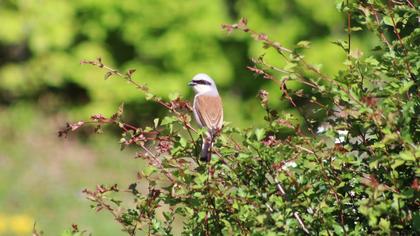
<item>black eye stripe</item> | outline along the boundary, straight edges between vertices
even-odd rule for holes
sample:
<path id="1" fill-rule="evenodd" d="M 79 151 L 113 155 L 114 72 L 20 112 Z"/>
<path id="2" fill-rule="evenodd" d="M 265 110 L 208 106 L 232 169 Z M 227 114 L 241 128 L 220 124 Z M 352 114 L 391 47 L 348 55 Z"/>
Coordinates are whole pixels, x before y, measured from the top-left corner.
<path id="1" fill-rule="evenodd" d="M 207 85 L 211 85 L 212 84 L 208 81 L 204 80 L 193 80 L 194 83 L 197 84 Z"/>

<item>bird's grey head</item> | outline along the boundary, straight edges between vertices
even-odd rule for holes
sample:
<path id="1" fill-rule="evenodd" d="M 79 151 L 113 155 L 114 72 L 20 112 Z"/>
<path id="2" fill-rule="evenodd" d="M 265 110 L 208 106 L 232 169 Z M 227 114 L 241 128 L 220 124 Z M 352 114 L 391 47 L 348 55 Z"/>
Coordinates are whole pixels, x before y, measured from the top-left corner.
<path id="1" fill-rule="evenodd" d="M 192 81 L 187 84 L 192 87 L 196 94 L 198 94 L 218 95 L 218 93 L 217 88 L 214 81 L 208 75 L 203 73 L 199 73 L 193 77 Z"/>

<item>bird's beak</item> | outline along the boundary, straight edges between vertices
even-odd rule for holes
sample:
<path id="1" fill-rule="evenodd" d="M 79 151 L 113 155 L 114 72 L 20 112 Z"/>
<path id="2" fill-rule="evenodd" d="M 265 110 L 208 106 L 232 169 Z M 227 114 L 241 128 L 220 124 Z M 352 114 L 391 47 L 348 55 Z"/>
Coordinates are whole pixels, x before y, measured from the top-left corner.
<path id="1" fill-rule="evenodd" d="M 188 86 L 192 86 L 191 87 L 195 85 L 195 83 L 191 81 L 191 82 L 188 83 Z"/>

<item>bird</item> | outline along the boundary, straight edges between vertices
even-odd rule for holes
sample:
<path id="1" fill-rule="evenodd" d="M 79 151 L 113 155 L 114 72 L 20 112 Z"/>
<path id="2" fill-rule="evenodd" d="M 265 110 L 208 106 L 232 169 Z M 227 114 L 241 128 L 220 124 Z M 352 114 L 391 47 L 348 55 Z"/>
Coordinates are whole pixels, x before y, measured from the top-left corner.
<path id="1" fill-rule="evenodd" d="M 207 129 L 205 136 L 203 140 L 202 148 L 200 154 L 200 160 L 209 162 L 211 157 L 210 148 L 212 147 L 214 138 L 217 133 L 222 129 L 223 121 L 223 107 L 222 100 L 219 94 L 215 82 L 208 74 L 200 73 L 195 75 L 192 80 L 187 84 L 192 87 L 192 88 L 195 93 L 193 104 L 193 111 L 194 117 L 199 126 Z"/>

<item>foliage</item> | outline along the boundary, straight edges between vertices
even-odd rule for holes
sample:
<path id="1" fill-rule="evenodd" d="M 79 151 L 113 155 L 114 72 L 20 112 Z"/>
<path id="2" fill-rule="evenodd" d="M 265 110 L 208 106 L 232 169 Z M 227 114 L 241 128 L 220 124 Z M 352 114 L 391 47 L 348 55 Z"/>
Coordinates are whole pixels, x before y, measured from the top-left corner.
<path id="1" fill-rule="evenodd" d="M 107 210 L 130 236 L 142 231 L 155 235 L 174 235 L 173 222 L 178 219 L 183 222 L 182 233 L 186 235 L 262 235 L 319 234 L 323 235 L 414 234 L 419 232 L 419 141 L 418 113 L 419 109 L 418 79 L 420 68 L 419 10 L 410 1 L 385 3 L 381 1 L 339 2 L 337 6 L 347 17 L 348 40 L 334 42 L 348 54 L 343 63 L 345 67 L 332 77 L 307 61 L 301 54 L 310 44 L 306 41 L 299 42 L 293 50 L 250 28 L 244 18 L 236 24 L 223 26 L 229 32 L 242 31 L 262 44 L 268 50 L 276 52 L 285 62 L 283 67 L 275 66 L 262 56 L 253 60 L 255 64 L 247 68 L 259 76 L 276 84 L 283 99 L 296 108 L 303 120 L 299 121 L 293 113 L 274 110 L 270 104 L 271 94 L 263 89 L 258 94 L 265 116 L 265 125 L 258 128 L 239 129 L 226 122 L 221 135 L 216 139 L 211 163 L 198 162 L 199 136 L 204 131 L 194 129 L 190 124 L 190 107 L 187 102 L 176 96 L 167 101 L 150 93 L 148 89 L 134 80 L 133 70 L 121 73 L 107 66 L 100 60 L 84 62 L 107 70 L 106 77 L 121 76 L 145 93 L 147 98 L 161 105 L 171 113 L 167 116 L 155 119 L 152 126 L 139 128 L 123 121 L 123 105 L 110 119 L 100 114 L 92 116 L 90 120 L 67 125 L 59 134 L 66 135 L 88 123 L 96 124 L 98 131 L 104 124 L 114 124 L 122 130 L 121 147 L 131 146 L 139 147 L 136 157 L 146 160 L 149 165 L 138 174 L 135 182 L 126 189 L 115 186 L 98 185 L 94 190 L 84 190 L 96 211 Z M 373 48 L 372 55 L 365 56 L 363 51 L 352 48 L 352 35 L 359 30 L 373 31 L 382 42 Z M 290 89 L 289 83 L 299 83 L 303 88 L 296 90 Z M 121 195 L 130 194 L 132 201 L 120 200 Z M 301 109 L 298 101 L 305 101 L 309 108 Z M 318 116 L 326 117 L 321 125 L 316 121 Z M 147 191 L 141 190 L 140 185 L 147 185 Z"/>
<path id="2" fill-rule="evenodd" d="M 261 54 L 264 49 L 246 35 L 236 34 L 229 37 L 220 28 L 220 23 L 237 21 L 242 15 L 252 19 L 251 25 L 271 34 L 273 38 L 289 46 L 303 39 L 311 40 L 313 46 L 328 55 L 344 58 L 344 53 L 339 54 L 339 48 L 330 46 L 331 38 L 344 37 L 338 26 L 343 19 L 335 9 L 334 0 L 314 0 L 310 1 L 292 0 L 213 0 L 187 0 L 180 2 L 132 0 L 117 1 L 79 0 L 68 1 L 58 0 L 27 0 L 23 1 L 1 0 L 0 5 L 0 15 L 3 23 L 0 28 L 0 149 L 1 172 L 0 177 L 0 204 L 3 215 L 10 216 L 25 214 L 34 219 L 47 235 L 59 235 L 62 229 L 71 222 L 79 221 L 89 226 L 89 231 L 99 235 L 115 235 L 119 225 L 101 223 L 108 215 L 98 215 L 90 211 L 83 211 L 84 196 L 74 197 L 81 189 L 99 182 L 108 184 L 117 183 L 121 186 L 126 186 L 132 174 L 143 166 L 143 161 L 122 159 L 114 142 L 116 128 L 109 130 L 103 135 L 94 139 L 87 139 L 85 130 L 67 140 L 56 139 L 54 131 L 66 120 L 73 120 L 86 117 L 93 112 L 110 116 L 123 100 L 125 105 L 124 120 L 138 126 L 151 125 L 154 117 L 163 117 L 167 110 L 157 104 L 149 102 L 129 85 L 113 79 L 103 83 L 96 79 L 104 76 L 101 72 L 79 64 L 80 59 L 100 56 L 114 67 L 123 68 L 136 68 L 141 83 L 146 83 L 154 93 L 167 99 L 168 94 L 177 93 L 189 99 L 193 94 L 186 84 L 195 73 L 206 72 L 217 80 L 224 102 L 226 118 L 237 127 L 248 127 L 251 121 L 255 127 L 263 123 L 264 110 L 259 109 L 255 95 L 261 87 L 273 93 L 277 87 L 268 81 L 253 79 L 253 74 L 243 68 L 251 63 L 249 57 Z M 340 69 L 340 60 L 327 60 L 326 56 L 307 50 L 304 55 L 310 60 L 323 64 L 323 68 L 327 71 Z M 280 99 L 271 99 L 273 108 L 285 110 L 294 109 Z M 371 36 L 365 34 L 363 42 L 371 42 Z M 266 58 L 275 58 L 275 53 L 267 52 Z M 29 221 L 25 227 L 29 229 L 34 225 Z M 130 149 L 124 154 L 130 156 L 134 150 Z M 360 38 L 353 43 L 360 45 Z M 323 8 L 313 6 L 324 4 Z"/>
<path id="3" fill-rule="evenodd" d="M 329 45 L 330 35 L 337 35 L 337 23 L 343 20 L 334 8 L 334 0 L 291 1 L 275 0 L 215 0 L 210 3 L 205 0 L 187 0 L 180 2 L 134 0 L 118 1 L 77 0 L 71 1 L 46 0 L 41 4 L 33 0 L 24 1 L 4 0 L 0 2 L 0 14 L 7 22 L 0 30 L 0 105 L 14 106 L 18 100 L 39 106 L 41 110 L 49 113 L 64 112 L 73 118 L 89 115 L 92 110 L 110 115 L 123 99 L 127 107 L 126 119 L 143 125 L 157 113 L 164 114 L 164 109 L 139 97 L 137 92 L 125 84 L 114 81 L 99 84 L 94 78 L 101 76 L 98 72 L 81 67 L 77 62 L 84 58 L 93 58 L 99 55 L 114 67 L 127 68 L 136 68 L 141 80 L 161 97 L 175 92 L 185 96 L 192 95 L 185 83 L 196 73 L 205 71 L 218 80 L 219 90 L 226 95 L 224 102 L 229 119 L 243 128 L 248 120 L 260 120 L 264 112 L 254 109 L 258 104 L 253 97 L 260 87 L 274 92 L 276 87 L 264 81 L 250 80 L 252 73 L 242 69 L 249 64 L 249 55 L 255 56 L 264 52 L 257 43 L 244 36 L 225 37 L 224 32 L 219 29 L 222 22 L 237 21 L 239 16 L 246 16 L 253 19 L 253 24 L 263 31 L 270 31 L 275 39 L 282 40 L 286 46 L 291 46 L 301 40 L 311 40 L 324 55 L 308 49 L 306 56 L 312 60 L 322 63 L 325 71 L 336 71 L 340 67 L 339 60 L 327 60 L 326 55 L 344 58 L 338 49 Z M 278 107 L 290 109 L 289 105 L 276 99 L 272 101 Z M 364 40 L 369 43 L 372 37 L 358 35 L 354 42 Z M 327 2 L 330 7 L 321 8 L 313 7 Z M 275 53 L 267 52 L 267 58 L 275 59 Z M 239 112 L 238 107 L 242 107 L 243 112 Z"/>

